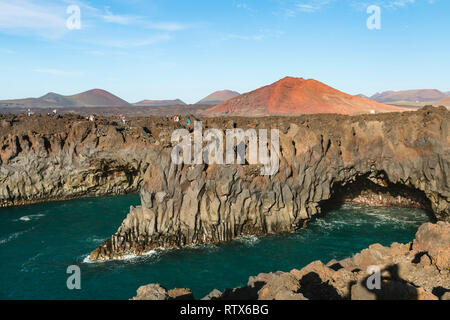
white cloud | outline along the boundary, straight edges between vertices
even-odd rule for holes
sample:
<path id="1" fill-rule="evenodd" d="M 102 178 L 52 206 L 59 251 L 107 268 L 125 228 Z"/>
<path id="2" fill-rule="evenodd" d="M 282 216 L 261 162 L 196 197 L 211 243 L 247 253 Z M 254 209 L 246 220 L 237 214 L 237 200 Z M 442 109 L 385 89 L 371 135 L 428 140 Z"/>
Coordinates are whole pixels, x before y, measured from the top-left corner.
<path id="1" fill-rule="evenodd" d="M 63 1 L 56 5 L 52 2 L 48 2 L 33 0 L 0 0 L 0 31 L 16 34 L 31 35 L 37 35 L 48 38 L 58 38 L 70 31 L 66 28 L 66 23 L 69 16 L 66 11 L 68 5 L 75 4 L 81 8 L 81 16 L 83 23 L 83 27 L 87 25 L 92 26 L 98 23 L 112 23 L 125 26 L 130 25 L 136 26 L 145 29 L 149 29 L 170 32 L 180 31 L 189 27 L 184 24 L 171 21 L 164 21 L 156 22 L 142 16 L 115 14 L 107 7 L 104 9 L 95 8 L 80 1 Z"/>
<path id="2" fill-rule="evenodd" d="M 44 5 L 38 5 L 29 0 L 12 0 L 8 1 L 0 1 L 0 29 L 7 31 L 15 31 L 25 33 L 33 32 L 45 37 L 57 37 L 67 32 L 66 25 L 66 14 L 64 6 Z"/>
<path id="3" fill-rule="evenodd" d="M 138 16 L 126 15 L 113 14 L 108 7 L 104 10 L 107 11 L 103 14 L 101 13 L 97 13 L 104 21 L 110 23 L 114 23 L 123 25 L 127 25 L 139 22 L 142 18 Z M 90 8 L 97 12 L 100 11 L 93 8 Z"/>
<path id="4" fill-rule="evenodd" d="M 94 43 L 104 46 L 118 48 L 133 48 L 146 46 L 170 40 L 172 37 L 166 34 L 158 35 L 141 39 L 132 39 L 120 40 L 118 39 L 101 41 L 97 41 Z"/>
<path id="5" fill-rule="evenodd" d="M 373 5 L 377 5 L 384 8 L 389 9 L 398 9 L 407 7 L 409 5 L 416 3 L 416 1 L 414 0 L 382 0 L 362 1 L 352 0 L 350 3 L 351 6 L 359 10 L 364 11 L 366 10 L 368 6 Z M 432 0 L 426 0 L 427 3 L 432 4 L 435 2 Z"/>
<path id="6" fill-rule="evenodd" d="M 318 11 L 328 4 L 334 1 L 335 0 L 311 0 L 307 1 L 303 1 L 296 4 L 296 8 L 298 11 L 310 13 Z"/>
<path id="7" fill-rule="evenodd" d="M 398 7 L 405 7 L 406 5 L 415 3 L 415 0 L 395 0 L 393 1 L 386 1 L 386 6 L 395 8 Z"/>
<path id="8" fill-rule="evenodd" d="M 253 35 L 251 36 L 235 34 L 227 34 L 226 36 L 225 34 L 224 40 L 229 40 L 233 39 L 238 40 L 247 40 L 245 41 L 251 40 L 258 41 L 263 39 L 264 37 L 264 35 L 260 34 Z"/>
<path id="9" fill-rule="evenodd" d="M 242 3 L 238 3 L 234 6 L 236 6 L 236 8 L 240 9 L 245 10 L 253 14 L 254 13 L 256 13 L 256 10 L 250 7 L 247 3 L 241 2 Z"/>
<path id="10" fill-rule="evenodd" d="M 179 23 L 171 22 L 164 22 L 152 23 L 150 22 L 146 24 L 148 28 L 163 31 L 179 31 L 184 29 L 188 27 L 187 26 Z"/>
<path id="11" fill-rule="evenodd" d="M 154 22 L 149 20 L 142 16 L 113 14 L 107 7 L 106 10 L 106 14 L 101 14 L 97 13 L 97 16 L 101 17 L 105 22 L 109 23 L 113 23 L 123 25 L 136 25 L 145 28 L 163 31 L 179 31 L 187 28 L 187 26 L 183 24 L 175 22 Z"/>

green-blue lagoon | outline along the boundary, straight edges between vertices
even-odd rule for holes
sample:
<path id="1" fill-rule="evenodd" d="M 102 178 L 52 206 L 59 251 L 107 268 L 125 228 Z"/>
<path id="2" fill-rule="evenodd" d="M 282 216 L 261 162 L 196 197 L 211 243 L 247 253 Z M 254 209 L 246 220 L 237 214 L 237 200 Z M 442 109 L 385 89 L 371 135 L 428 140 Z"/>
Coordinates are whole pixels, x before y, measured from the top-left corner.
<path id="1" fill-rule="evenodd" d="M 294 268 L 301 268 L 315 260 L 321 260 L 325 263 L 332 259 L 341 259 L 352 255 L 374 243 L 389 245 L 394 242 L 406 243 L 412 240 L 419 226 L 431 219 L 423 209 L 377 208 L 353 204 L 346 204 L 314 220 L 305 228 L 294 233 L 260 237 L 248 237 L 218 245 L 205 245 L 177 250 L 168 250 L 152 252 L 144 256 L 118 261 L 91 263 L 86 259 L 90 252 L 115 232 L 127 214 L 131 205 L 139 205 L 139 195 L 119 196 L 82 199 L 64 202 L 58 202 L 11 208 L 0 209 L 0 250 L 1 274 L 0 299 L 128 299 L 134 296 L 139 286 L 151 283 L 159 283 L 168 288 L 191 288 L 196 298 L 200 299 L 214 289 L 222 290 L 245 285 L 249 276 L 256 275 L 262 272 L 289 271 Z M 66 281 L 69 276 L 66 272 L 69 265 L 78 265 L 81 269 L 81 290 L 67 290 Z"/>

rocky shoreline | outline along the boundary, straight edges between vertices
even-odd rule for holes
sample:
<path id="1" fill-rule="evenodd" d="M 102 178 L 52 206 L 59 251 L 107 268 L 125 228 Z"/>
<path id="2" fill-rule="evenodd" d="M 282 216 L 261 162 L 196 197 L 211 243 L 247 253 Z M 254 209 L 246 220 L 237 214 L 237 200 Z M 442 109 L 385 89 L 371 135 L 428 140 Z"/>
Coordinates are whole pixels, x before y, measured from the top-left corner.
<path id="1" fill-rule="evenodd" d="M 139 255 L 156 248 L 177 248 L 187 245 L 223 242 L 242 236 L 292 232 L 305 225 L 313 216 L 326 211 L 327 206 L 347 200 L 370 205 L 416 207 L 429 209 L 438 220 L 448 221 L 450 217 L 450 188 L 449 175 L 450 151 L 449 134 L 450 112 L 445 108 L 427 107 L 415 112 L 352 116 L 336 115 L 309 115 L 293 117 L 242 118 L 238 117 L 202 118 L 204 128 L 229 129 L 278 129 L 280 133 L 280 169 L 275 176 L 261 176 L 259 165 L 174 165 L 170 156 L 173 147 L 171 136 L 175 129 L 194 131 L 183 116 L 178 123 L 166 117 L 129 118 L 125 126 L 114 117 L 98 117 L 92 122 L 78 115 L 48 116 L 0 115 L 0 207 L 92 196 L 122 194 L 140 191 L 142 206 L 131 208 L 128 216 L 115 234 L 91 253 L 91 260 L 108 260 L 131 254 Z"/>
<path id="2" fill-rule="evenodd" d="M 304 226 L 312 217 L 325 211 L 327 206 L 344 201 L 354 201 L 371 205 L 415 207 L 428 209 L 440 220 L 448 220 L 450 211 L 449 200 L 450 193 L 449 172 L 449 139 L 448 128 L 450 113 L 444 108 L 426 108 L 417 112 L 353 117 L 330 115 L 318 115 L 313 117 L 252 119 L 226 119 L 221 126 L 217 118 L 208 123 L 207 127 L 220 128 L 276 128 L 280 128 L 280 170 L 275 176 L 261 176 L 257 165 L 176 165 L 172 163 L 169 149 L 154 150 L 141 186 L 141 206 L 131 208 L 129 214 L 115 234 L 91 253 L 90 260 L 108 260 L 131 254 L 139 255 L 158 248 L 178 248 L 190 245 L 225 242 L 243 236 L 293 232 Z"/>
<path id="3" fill-rule="evenodd" d="M 388 247 L 384 247 L 378 244 L 373 245 L 350 258 L 339 261 L 333 260 L 324 265 L 321 261 L 315 261 L 300 270 L 295 269 L 288 272 L 278 272 L 258 275 L 250 278 L 246 286 L 226 290 L 222 292 L 216 289 L 201 300 L 450 300 L 450 222 L 440 222 L 436 224 L 426 223 L 420 227 L 413 242 L 406 244 L 395 243 Z M 176 289 L 168 290 L 157 283 L 139 287 L 136 297 L 131 300 L 193 300 L 194 296 L 189 289 Z M 377 266 L 380 271 L 381 285 L 379 289 L 367 289 L 367 283 L 370 276 L 367 271 L 370 266 Z"/>

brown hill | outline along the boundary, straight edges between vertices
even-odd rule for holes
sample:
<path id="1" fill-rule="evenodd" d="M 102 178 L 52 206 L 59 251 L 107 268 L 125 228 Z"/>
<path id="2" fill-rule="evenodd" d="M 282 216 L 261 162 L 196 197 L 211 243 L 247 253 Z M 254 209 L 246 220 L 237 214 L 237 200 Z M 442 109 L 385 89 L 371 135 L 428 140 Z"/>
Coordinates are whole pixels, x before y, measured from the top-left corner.
<path id="1" fill-rule="evenodd" d="M 175 99 L 177 100 L 143 100 L 134 104 L 136 106 L 147 106 L 152 107 L 171 106 L 186 105 L 186 103 L 179 99 Z"/>
<path id="2" fill-rule="evenodd" d="M 205 111 L 204 114 L 209 116 L 220 115 L 232 115 L 241 116 L 275 114 L 308 114 L 325 113 L 348 114 L 359 114 L 375 112 L 387 112 L 404 111 L 405 109 L 393 106 L 386 105 L 367 99 L 357 97 L 344 93 L 315 80 L 311 79 L 306 80 L 302 78 L 287 77 L 273 84 L 239 96 L 220 104 Z"/>
<path id="3" fill-rule="evenodd" d="M 130 106 L 130 104 L 124 100 L 104 90 L 98 89 L 94 89 L 85 92 L 69 96 L 66 96 L 51 92 L 39 98 L 32 98 L 0 101 L 0 107 L 29 108 L 64 107 L 109 107 Z"/>
<path id="4" fill-rule="evenodd" d="M 444 98 L 440 100 L 435 103 L 433 103 L 437 106 L 444 106 L 448 108 L 450 108 L 450 97 L 445 97 L 447 98 Z"/>
<path id="5" fill-rule="evenodd" d="M 381 93 L 377 93 L 371 97 L 371 99 L 380 102 L 386 103 L 391 102 L 402 101 L 421 102 L 436 101 L 446 97 L 446 94 L 438 90 L 434 89 L 424 89 L 420 90 L 416 90 L 396 91 L 386 91 Z"/>
<path id="6" fill-rule="evenodd" d="M 65 97 L 74 102 L 76 106 L 128 106 L 129 103 L 122 99 L 112 94 L 107 91 L 100 89 L 94 89 L 82 93 Z"/>
<path id="7" fill-rule="evenodd" d="M 222 91 L 217 91 L 209 95 L 203 99 L 198 102 L 197 104 L 203 105 L 204 104 L 216 105 L 233 98 L 240 95 L 238 92 L 229 90 L 220 90 Z"/>

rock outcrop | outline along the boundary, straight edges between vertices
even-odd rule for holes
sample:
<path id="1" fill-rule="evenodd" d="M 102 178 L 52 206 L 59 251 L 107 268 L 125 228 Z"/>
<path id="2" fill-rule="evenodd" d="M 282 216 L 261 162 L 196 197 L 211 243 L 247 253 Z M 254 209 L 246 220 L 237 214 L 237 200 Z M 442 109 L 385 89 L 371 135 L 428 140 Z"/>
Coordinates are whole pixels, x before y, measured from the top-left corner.
<path id="1" fill-rule="evenodd" d="M 156 248 L 176 248 L 189 245 L 227 241 L 240 236 L 290 232 L 302 227 L 311 217 L 322 212 L 330 201 L 355 201 L 372 205 L 391 205 L 429 208 L 439 220 L 449 220 L 450 213 L 449 134 L 450 113 L 447 109 L 427 107 L 416 112 L 356 116 L 332 115 L 314 115 L 294 117 L 250 118 L 203 118 L 203 127 L 223 130 L 236 128 L 249 129 L 278 129 L 280 133 L 280 169 L 274 176 L 261 176 L 261 165 L 174 165 L 170 156 L 173 149 L 171 134 L 176 129 L 185 129 L 193 133 L 193 128 L 184 121 L 176 122 L 164 117 L 134 118 L 123 125 L 113 118 L 98 117 L 93 123 L 79 116 L 67 115 L 57 117 L 0 115 L 0 206 L 8 206 L 89 196 L 141 192 L 142 205 L 131 209 L 128 216 L 115 234 L 91 253 L 91 260 L 110 259 L 130 254 L 140 254 Z"/>
<path id="2" fill-rule="evenodd" d="M 228 289 L 223 292 L 215 290 L 206 296 L 203 300 L 349 300 L 448 300 L 450 296 L 450 222 L 439 222 L 435 224 L 428 223 L 421 226 L 418 231 L 414 242 L 407 244 L 394 243 L 389 247 L 384 247 L 378 244 L 373 245 L 352 257 L 339 261 L 331 261 L 325 265 L 319 261 L 313 262 L 300 270 L 295 269 L 289 272 L 278 272 L 258 275 L 250 278 L 246 286 L 233 289 Z M 167 290 L 163 288 L 164 295 L 158 294 L 161 290 L 158 284 L 139 288 L 136 299 L 151 300 L 158 298 L 165 300 L 171 299 Z M 368 267 L 377 267 L 380 272 L 380 288 L 369 289 L 367 283 L 371 283 Z M 191 294 L 184 297 L 193 299 Z M 185 292 L 191 292 L 186 289 L 181 289 Z"/>
<path id="3" fill-rule="evenodd" d="M 439 220 L 449 220 L 450 207 L 449 156 L 449 112 L 444 108 L 430 108 L 416 112 L 353 117 L 333 115 L 321 115 L 293 118 L 278 118 L 262 119 L 232 118 L 205 120 L 203 125 L 208 128 L 275 128 L 280 130 L 280 169 L 274 176 L 261 176 L 259 165 L 176 165 L 171 162 L 170 149 L 162 147 L 150 148 L 147 153 L 148 164 L 141 188 L 142 205 L 131 209 L 129 214 L 115 234 L 90 254 L 90 259 L 95 260 L 112 259 L 131 254 L 139 255 L 156 248 L 176 248 L 189 245 L 227 241 L 240 236 L 292 232 L 303 226 L 313 216 L 322 212 L 323 208 L 332 200 L 356 201 L 373 205 L 390 205 L 420 207 L 432 210 Z"/>
<path id="4" fill-rule="evenodd" d="M 176 289 L 168 290 L 158 284 L 152 284 L 140 287 L 137 292 L 137 296 L 130 300 L 151 300 L 155 301 L 176 300 L 194 300 L 192 292 L 188 289 Z"/>
<path id="5" fill-rule="evenodd" d="M 98 121 L 94 123 L 75 116 L 67 116 L 59 119 L 46 116 L 35 116 L 30 119 L 14 116 L 3 120 L 0 138 L 0 206 L 28 204 L 44 201 L 63 200 L 85 196 L 93 196 L 137 192 L 145 166 L 146 148 L 155 140 L 140 127 L 123 127 L 112 121 Z"/>

